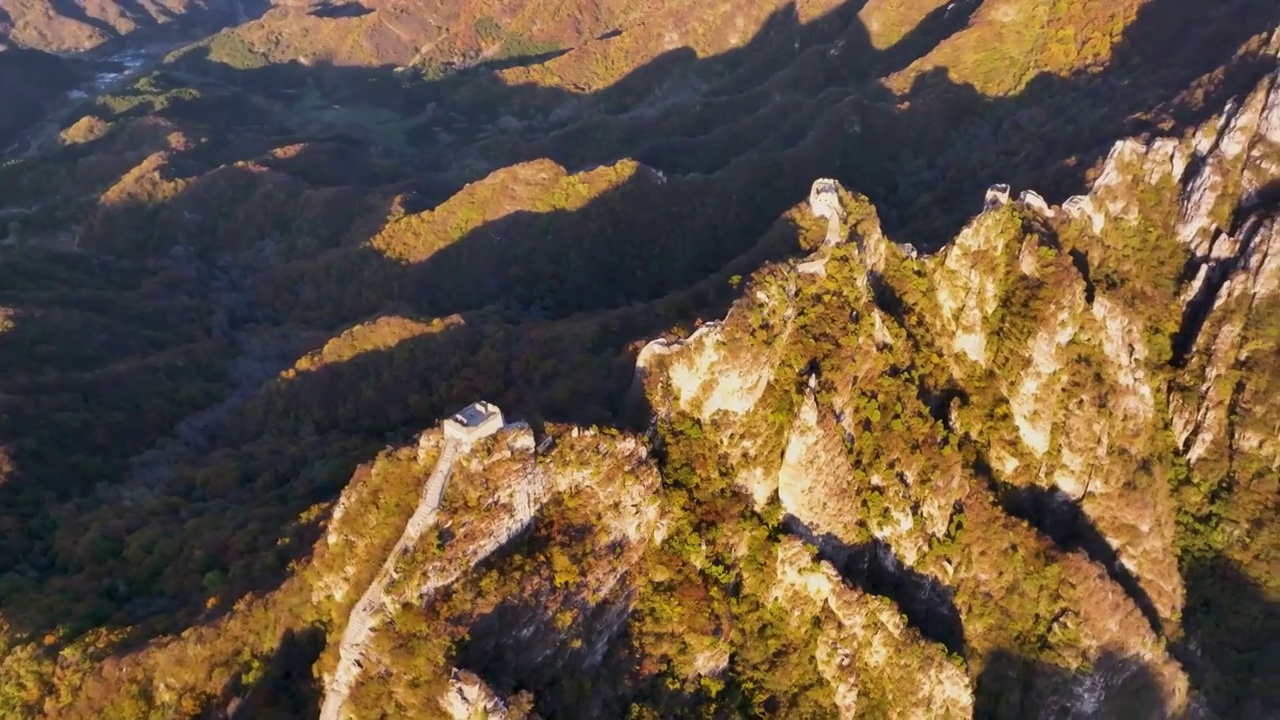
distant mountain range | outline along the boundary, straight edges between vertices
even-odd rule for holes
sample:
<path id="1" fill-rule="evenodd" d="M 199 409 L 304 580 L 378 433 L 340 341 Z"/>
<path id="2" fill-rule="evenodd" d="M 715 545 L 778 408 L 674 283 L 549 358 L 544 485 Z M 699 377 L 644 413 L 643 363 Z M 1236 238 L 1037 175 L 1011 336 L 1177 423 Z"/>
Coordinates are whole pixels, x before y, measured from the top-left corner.
<path id="1" fill-rule="evenodd" d="M 191 12 L 216 12 L 224 0 L 215 0 L 209 3 L 178 0 L 0 0 L 0 44 L 57 52 L 82 52 L 122 36 L 169 22 Z"/>

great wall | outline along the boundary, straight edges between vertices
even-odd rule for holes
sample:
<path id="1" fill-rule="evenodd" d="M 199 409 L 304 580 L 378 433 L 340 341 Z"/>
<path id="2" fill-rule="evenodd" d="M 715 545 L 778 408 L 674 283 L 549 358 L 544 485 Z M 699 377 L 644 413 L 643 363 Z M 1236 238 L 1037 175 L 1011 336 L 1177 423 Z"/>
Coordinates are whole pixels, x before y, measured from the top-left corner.
<path id="1" fill-rule="evenodd" d="M 444 443 L 421 493 L 420 501 L 378 573 L 353 608 L 339 644 L 339 660 L 326 686 L 319 720 L 343 720 L 343 708 L 363 668 L 373 632 L 394 610 L 393 599 L 387 595 L 387 586 L 397 578 L 396 565 L 403 554 L 413 549 L 426 531 L 436 524 L 443 495 L 456 462 L 478 442 L 508 427 L 498 406 L 482 401 L 468 406 L 440 423 Z M 825 274 L 826 249 L 844 242 L 843 220 L 845 215 L 839 196 L 840 185 L 836 180 L 821 178 L 813 183 L 808 201 L 811 213 L 829 221 L 823 247 L 806 261 L 796 266 L 799 272 Z M 656 356 L 669 354 L 699 338 L 702 334 L 718 332 L 722 322 L 708 322 L 690 337 L 683 340 L 655 339 L 642 349 L 636 360 L 636 382 L 642 382 L 648 367 Z M 532 517 L 538 503 L 526 493 L 515 493 L 513 509 L 517 517 L 508 532 L 489 539 L 492 550 L 504 543 Z M 984 210 L 991 210 L 1012 202 L 1009 185 L 994 185 L 984 196 Z M 1029 190 L 1019 194 L 1018 203 L 1030 210 L 1051 217 L 1055 212 L 1038 193 Z M 1080 198 L 1073 198 L 1062 206 L 1066 213 L 1075 217 Z M 897 245 L 907 257 L 918 257 L 914 247 Z M 420 447 L 419 462 L 425 462 L 426 456 Z"/>
<path id="2" fill-rule="evenodd" d="M 320 715 L 321 720 L 341 720 L 343 707 L 363 667 L 363 662 L 374 630 L 393 609 L 386 591 L 389 584 L 396 579 L 396 565 L 402 555 L 414 548 L 426 530 L 436 523 L 443 494 L 456 461 L 476 443 L 500 431 L 505 425 L 501 410 L 490 403 L 476 402 L 443 421 L 444 445 L 424 486 L 419 503 L 375 578 L 353 608 L 339 645 L 339 661 L 326 688 Z"/>

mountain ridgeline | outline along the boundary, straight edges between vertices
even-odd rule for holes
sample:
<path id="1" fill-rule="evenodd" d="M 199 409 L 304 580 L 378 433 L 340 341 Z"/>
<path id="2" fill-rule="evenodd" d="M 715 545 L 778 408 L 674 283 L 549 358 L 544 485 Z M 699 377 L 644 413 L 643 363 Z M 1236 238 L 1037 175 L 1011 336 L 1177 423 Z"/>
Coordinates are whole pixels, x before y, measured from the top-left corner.
<path id="1" fill-rule="evenodd" d="M 745 2 L 424 2 L 370 0 L 361 3 L 0 5 L 0 92 L 0 146 L 0 277 L 0 716 L 18 718 L 600 718 L 1272 718 L 1280 711 L 1280 581 L 1274 572 L 1280 455 L 1280 6 L 1265 0 L 957 0 L 749 0 Z M 481 399 L 507 418 L 467 429 L 440 420 Z M 100 63 L 128 66 L 104 82 Z"/>

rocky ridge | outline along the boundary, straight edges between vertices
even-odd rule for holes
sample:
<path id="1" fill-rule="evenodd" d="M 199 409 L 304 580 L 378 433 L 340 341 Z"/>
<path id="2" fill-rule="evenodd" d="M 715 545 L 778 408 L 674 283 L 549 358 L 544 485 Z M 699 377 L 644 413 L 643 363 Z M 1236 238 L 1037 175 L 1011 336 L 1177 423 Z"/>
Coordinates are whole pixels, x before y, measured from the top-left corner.
<path id="1" fill-rule="evenodd" d="M 494 436 L 458 459 L 450 485 L 454 488 L 440 511 L 440 532 L 428 532 L 425 551 L 397 545 L 388 561 L 394 565 L 381 601 L 393 626 L 397 613 L 413 612 L 500 551 L 528 528 L 553 496 L 581 495 L 601 511 L 597 521 L 605 539 L 634 548 L 608 569 L 592 578 L 594 596 L 606 598 L 625 592 L 618 587 L 648 542 L 661 541 L 663 531 L 659 509 L 650 495 L 656 479 L 643 445 L 634 438 L 610 439 L 572 429 L 544 455 L 535 454 L 532 431 L 517 425 Z M 351 717 L 348 698 L 362 676 L 379 666 L 398 673 L 382 656 L 388 649 L 375 621 L 354 645 L 343 644 L 337 669 L 328 678 L 324 713 L 332 718 Z M 453 670 L 450 690 L 439 700 L 452 717 L 468 717 L 481 706 L 501 717 L 506 704 L 471 673 Z M 423 433 L 418 447 L 421 457 L 434 458 L 444 445 L 438 429 Z M 346 585 L 328 580 L 328 591 L 341 601 Z M 350 540 L 331 534 L 327 543 L 336 547 Z M 602 478 L 622 472 L 621 482 L 602 483 Z M 440 549 L 433 548 L 445 534 L 451 539 Z M 349 622 L 358 621 L 354 609 Z"/>
<path id="2" fill-rule="evenodd" d="M 780 277 L 757 278 L 725 323 L 664 357 L 669 373 L 651 387 L 670 387 L 673 402 L 664 405 L 660 389 L 654 405 L 676 415 L 690 410 L 682 399 L 705 393 L 704 382 L 733 395 L 734 403 L 719 403 L 701 418 L 714 429 L 722 449 L 782 446 L 781 464 L 753 465 L 751 456 L 734 458 L 758 500 L 776 492 L 781 509 L 803 529 L 800 533 L 830 557 L 846 564 L 876 547 L 892 548 L 883 564 L 918 575 L 919 596 L 896 598 L 917 625 L 937 624 L 956 614 L 966 630 L 958 646 L 945 630 L 932 628 L 931 640 L 952 642 L 952 651 L 970 653 L 974 660 L 1001 647 L 999 622 L 985 627 L 975 615 L 988 612 L 986 593 L 1023 593 L 1026 577 L 986 563 L 996 560 L 978 549 L 987 541 L 954 536 L 954 519 L 959 507 L 967 517 L 999 514 L 981 481 L 948 446 L 947 431 L 937 426 L 910 388 L 910 397 L 889 378 L 906 370 L 894 367 L 893 346 L 904 347 L 912 341 L 905 329 L 853 282 L 832 290 L 852 303 L 857 324 L 847 330 L 847 354 L 807 362 L 808 386 L 802 391 L 790 426 L 771 438 L 751 430 L 752 414 L 768 411 L 758 406 L 764 387 L 788 375 L 775 359 L 793 352 L 811 328 L 770 335 L 772 354 L 759 353 L 760 339 L 727 334 L 737 316 L 753 315 L 762 326 L 770 316 L 801 316 L 822 294 L 801 275 Z M 1081 645 L 1068 643 L 1057 650 L 1070 656 L 1096 659 L 1120 646 L 1158 667 L 1160 683 L 1174 707 L 1187 702 L 1187 678 L 1160 646 L 1154 632 L 1119 631 L 1109 613 L 1141 614 L 1101 570 L 1075 554 L 1059 558 L 1047 547 L 1031 559 L 1035 571 L 1072 579 L 1071 592 L 1059 584 L 1056 589 L 1069 598 L 1058 621 L 1088 640 Z M 854 448 L 872 437 L 866 430 L 888 413 L 898 413 L 894 425 L 913 435 L 909 443 L 915 447 L 887 453 L 881 449 L 881 462 L 863 463 Z M 1005 534 L 1008 547 L 1035 548 L 1044 544 L 1024 525 L 986 521 L 987 536 Z M 976 220 L 967 237 L 988 239 L 983 230 L 1009 220 L 1008 209 L 996 209 Z M 857 252 L 848 247 L 827 266 L 837 279 L 841 270 L 859 273 Z M 706 361 L 706 345 L 718 341 L 733 370 Z M 856 692 L 844 686 L 842 712 L 854 714 Z M 977 555 L 937 552 L 938 545 L 953 543 Z M 1067 610 L 1072 607 L 1093 607 L 1100 603 L 1108 609 L 1093 615 Z M 943 258 L 924 261 L 951 273 Z M 898 255 L 887 260 L 888 266 L 909 261 Z M 841 366 L 837 358 L 857 359 L 853 366 Z M 785 308 L 770 307 L 774 292 Z M 690 363 L 707 369 L 690 374 Z M 866 386 L 880 385 L 872 396 Z M 1067 630 L 1054 627 L 1049 637 Z M 1009 606 L 1025 605 L 1010 597 Z M 1010 617 L 1010 626 L 1025 623 Z"/>
<path id="3" fill-rule="evenodd" d="M 946 340 L 941 354 L 953 378 L 983 379 L 992 365 L 1022 369 L 995 382 L 1006 419 L 981 419 L 975 408 L 952 405 L 938 432 L 985 440 L 992 464 L 966 468 L 957 458 L 922 464 L 900 456 L 889 478 L 850 460 L 868 420 L 882 413 L 883 400 L 867 415 L 862 382 L 881 377 L 875 357 L 896 344 L 921 344 L 892 314 L 894 308 L 841 287 L 854 306 L 848 338 L 858 349 L 851 394 L 847 369 L 829 367 L 830 358 L 811 358 L 794 368 L 810 379 L 799 395 L 790 428 L 764 435 L 749 427 L 771 385 L 787 375 L 777 361 L 804 331 L 787 321 L 779 332 L 751 333 L 740 320 L 751 315 L 757 329 L 778 329 L 769 319 L 803 317 L 809 306 L 805 274 L 758 275 L 724 323 L 709 325 L 687 341 L 642 355 L 655 407 L 668 414 L 691 413 L 713 428 L 723 451 L 746 447 L 730 460 L 760 505 L 776 490 L 779 504 L 818 545 L 838 557 L 867 539 L 891 548 L 898 562 L 936 579 L 956 599 L 971 652 L 983 653 L 983 633 L 965 615 L 969 573 L 990 573 L 930 553 L 947 538 L 955 507 L 1000 513 L 985 495 L 981 473 L 1014 492 L 997 494 L 997 502 L 1091 556 L 1074 553 L 1045 561 L 1073 580 L 1072 607 L 1074 631 L 1087 640 L 1073 650 L 1098 661 L 1121 647 L 1155 668 L 1169 708 L 1188 708 L 1188 680 L 1176 660 L 1160 649 L 1165 632 L 1178 632 L 1184 597 L 1170 477 L 1149 471 L 1169 449 L 1162 438 L 1170 422 L 1180 452 L 1196 468 L 1215 442 L 1227 453 L 1253 456 L 1274 483 L 1274 424 L 1255 415 L 1265 406 L 1254 384 L 1232 386 L 1215 380 L 1247 367 L 1260 346 L 1246 347 L 1244 337 L 1277 289 L 1274 202 L 1277 100 L 1273 74 L 1242 102 L 1185 139 L 1125 140 L 1112 149 L 1089 195 L 1068 200 L 1061 213 L 1040 203 L 994 204 L 974 220 L 950 247 L 918 264 L 918 273 L 937 293 L 916 307 Z M 1171 378 L 1151 348 L 1155 320 L 1131 304 L 1133 288 L 1100 289 L 1088 272 L 1090 245 L 1100 259 L 1135 226 L 1168 219 L 1170 206 L 1178 209 L 1171 229 L 1186 249 L 1189 282 L 1174 299 L 1183 318 L 1176 350 L 1207 361 L 1192 366 L 1194 405 L 1175 393 L 1167 407 L 1161 399 Z M 1018 283 L 1030 283 L 1032 326 L 1011 339 L 1001 321 Z M 1055 531 L 1053 518 L 1078 512 L 1099 534 L 1092 542 Z M 1151 633 L 1117 633 L 1111 613 L 1146 616 Z M 1079 694 L 1125 684 L 1116 678 L 1100 676 L 1077 687 Z M 751 462 L 750 447 L 783 448 L 780 461 Z M 874 493 L 879 518 L 848 511 L 867 493 Z M 1035 546 L 1028 529 L 1003 523 L 1014 546 Z M 1101 375 L 1078 376 L 1083 358 L 1099 358 Z M 667 372 L 654 381 L 652 366 L 659 357 Z M 983 578 L 985 590 L 1000 581 L 998 572 Z M 1072 254 L 1060 251 L 1059 235 L 1072 243 Z M 848 251 L 840 260 L 856 265 L 858 254 Z M 1202 331 L 1188 321 L 1207 314 Z M 911 262 L 893 255 L 889 265 Z"/>

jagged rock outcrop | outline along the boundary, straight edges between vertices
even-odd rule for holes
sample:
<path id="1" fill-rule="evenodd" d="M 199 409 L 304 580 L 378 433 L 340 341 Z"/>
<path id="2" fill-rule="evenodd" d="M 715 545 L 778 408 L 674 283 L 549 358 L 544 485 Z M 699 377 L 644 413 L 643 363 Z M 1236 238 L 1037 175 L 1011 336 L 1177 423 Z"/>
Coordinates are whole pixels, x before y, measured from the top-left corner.
<path id="1" fill-rule="evenodd" d="M 778 497 L 783 510 L 804 522 L 812 532 L 852 541 L 869 536 L 892 546 L 906 564 L 912 565 L 927 552 L 931 540 L 945 535 L 954 504 L 970 490 L 953 463 L 933 466 L 924 458 L 904 453 L 892 453 L 884 469 L 853 467 L 845 443 L 859 441 L 857 429 L 841 423 L 838 416 L 852 417 L 852 410 L 842 413 L 838 408 L 822 409 L 812 393 L 806 395 L 798 408 L 778 474 Z M 877 506 L 864 513 L 849 512 L 871 494 Z"/>
<path id="2" fill-rule="evenodd" d="M 1141 602 L 1149 595 L 1160 617 L 1176 620 L 1182 609 L 1182 588 L 1175 560 L 1172 500 L 1164 483 L 1139 470 L 1158 450 L 1159 429 L 1147 364 L 1149 352 L 1140 322 L 1111 297 L 1097 293 L 1090 303 L 1085 282 L 1062 256 L 1039 258 L 1033 236 L 1025 242 L 1017 260 L 1017 276 L 1005 280 L 1038 288 L 1034 303 L 1015 310 L 1034 319 L 1035 332 L 1022 344 L 1001 336 L 1000 360 L 1005 372 L 998 383 L 1017 433 L 989 439 L 994 470 L 1001 479 L 1022 487 L 1040 487 L 1057 494 L 1042 511 L 1045 526 L 1056 525 L 1049 518 L 1065 509 L 1060 503 L 1075 503 L 1099 534 L 1096 556 L 1118 555 L 1113 571 L 1133 573 L 1143 586 Z M 1008 328 L 992 327 L 993 334 L 1007 335 Z M 985 430 L 966 425 L 964 429 L 981 435 Z M 1067 527 L 1051 531 L 1069 536 Z"/>
<path id="3" fill-rule="evenodd" d="M 1280 173 L 1280 90 L 1276 73 L 1269 75 L 1241 103 L 1231 102 L 1220 115 L 1201 126 L 1188 140 L 1160 136 L 1145 142 L 1130 137 L 1114 145 L 1088 195 L 1064 202 L 1064 209 L 1075 213 L 1082 212 L 1090 216 L 1095 234 L 1115 219 L 1133 219 L 1145 211 L 1151 211 L 1150 190 L 1144 190 L 1144 185 L 1176 202 L 1176 236 L 1206 268 L 1234 255 L 1238 245 L 1231 236 L 1233 212 L 1237 207 L 1249 208 L 1257 203 L 1269 184 L 1273 184 Z M 1197 294 L 1206 272 L 1205 268 L 1188 289 L 1191 295 Z M 1272 55 L 1278 53 L 1273 39 Z"/>
<path id="4" fill-rule="evenodd" d="M 1009 203 L 1011 194 L 1011 187 L 1007 184 L 997 184 L 990 187 L 986 192 L 984 198 L 984 211 L 995 209 L 1003 206 Z"/>
<path id="5" fill-rule="evenodd" d="M 1087 220 L 1089 231 L 1105 239 L 1142 224 L 1165 223 L 1187 252 L 1186 283 L 1180 286 L 1180 327 L 1174 343 L 1174 365 L 1186 365 L 1174 378 L 1168 395 L 1169 423 L 1179 450 L 1200 476 L 1195 482 L 1203 489 L 1221 481 L 1223 467 L 1248 467 L 1237 486 L 1245 497 L 1266 496 L 1280 457 L 1275 423 L 1264 399 L 1271 390 L 1258 359 L 1275 346 L 1268 329 L 1280 280 L 1276 255 L 1275 188 L 1280 180 L 1280 73 L 1273 72 L 1240 102 L 1234 102 L 1186 138 L 1125 139 L 1114 146 L 1088 196 L 1068 201 L 1063 210 Z M 1061 468 L 1053 473 L 1054 482 L 1066 492 L 1089 489 L 1082 505 L 1130 571 L 1139 579 L 1163 619 L 1178 621 L 1183 589 L 1174 562 L 1172 501 L 1159 480 L 1142 492 L 1123 492 L 1135 465 L 1118 459 L 1135 447 L 1154 446 L 1159 419 L 1155 398 L 1165 391 L 1150 378 L 1147 333 L 1133 308 L 1100 294 L 1090 309 L 1093 342 L 1102 350 L 1112 371 L 1105 424 L 1092 409 L 1081 418 L 1096 418 L 1062 439 Z M 1199 508 L 1198 492 L 1181 500 Z M 1280 50 L 1274 37 L 1269 53 Z"/>
<path id="6" fill-rule="evenodd" d="M 947 334 L 950 348 L 979 365 L 985 365 L 988 357 L 986 320 L 996 309 L 1003 277 L 1003 267 L 998 260 L 1005 254 L 1006 243 L 1018 239 L 1013 225 L 1017 217 L 1000 205 L 980 215 L 964 228 L 954 242 L 944 252 L 933 277 L 940 314 L 939 323 Z"/>
<path id="7" fill-rule="evenodd" d="M 744 319 L 765 308 L 764 298 L 744 298 L 715 333 L 720 353 L 740 352 L 761 390 L 741 397 L 732 415 L 718 414 L 713 439 L 723 451 L 741 445 L 775 448 L 781 463 L 743 462 L 745 454 L 724 453 L 727 464 L 755 480 L 757 506 L 775 486 L 780 507 L 809 542 L 843 563 L 873 552 L 879 573 L 899 576 L 891 584 L 920 591 L 892 596 L 905 613 L 950 643 L 968 643 L 976 658 L 1000 650 L 1006 628 L 1028 623 L 1027 609 L 1043 604 L 1045 590 L 1022 587 L 1029 573 L 1070 580 L 1051 591 L 1063 598 L 1061 626 L 1047 629 L 1067 665 L 1126 658 L 1060 688 L 1047 678 L 1037 688 L 1069 707 L 1084 707 L 1121 692 L 1130 673 L 1152 671 L 1170 708 L 1186 707 L 1187 677 L 1160 646 L 1159 619 L 1143 622 L 1150 603 L 1160 618 L 1178 618 L 1182 601 L 1168 492 L 1154 480 L 1136 486 L 1130 481 L 1158 434 L 1145 340 L 1139 321 L 1108 295 L 1089 296 L 1086 280 L 1023 211 L 1053 220 L 1034 208 L 999 203 L 970 222 L 951 247 L 923 261 L 885 254 L 872 269 L 865 253 L 831 256 L 819 286 L 787 280 L 791 289 L 780 297 L 788 317 L 837 312 L 848 327 L 838 349 L 809 361 L 801 378 L 779 375 L 778 359 L 813 351 L 810 333 L 827 329 L 823 321 L 795 322 L 764 351 Z M 1005 520 L 976 471 L 947 447 L 952 431 L 987 433 L 961 413 L 959 425 L 948 429 L 908 375 L 917 359 L 903 353 L 917 341 L 895 311 L 858 289 L 857 276 L 902 279 L 903 263 L 915 263 L 926 290 L 917 300 L 930 314 L 923 321 L 942 330 L 938 359 L 962 387 L 972 382 L 975 395 L 989 379 L 984 367 L 1024 368 L 995 378 L 997 391 L 1009 402 L 1008 436 L 991 436 L 999 477 L 1015 486 L 1055 488 L 1069 494 L 1099 530 L 1105 552 L 1093 557 L 1042 550 L 1033 569 L 1011 573 L 996 547 L 1047 547 L 1027 526 Z M 734 368 L 695 343 L 670 349 L 649 381 L 654 407 L 667 407 L 661 389 L 678 382 L 673 401 L 718 385 Z M 808 388 L 799 390 L 780 437 L 751 422 L 778 377 Z M 998 322 L 1000 306 L 1015 286 L 1028 288 L 1033 305 L 1021 308 L 1033 330 L 1024 339 Z M 856 707 L 857 693 L 834 656 L 824 656 L 823 666 L 842 710 Z M 989 618 L 990 593 L 1006 597 L 1005 620 Z M 958 514 L 979 525 L 981 531 L 955 530 Z M 847 279 L 841 304 L 829 289 L 836 278 Z M 948 627 L 963 622 L 963 639 Z"/>
<path id="8" fill-rule="evenodd" d="M 890 602 L 849 587 L 830 563 L 813 561 L 811 550 L 795 538 L 784 538 L 777 550 L 777 578 L 773 599 L 785 605 L 799 622 L 812 622 L 812 618 L 830 611 L 832 619 L 825 622 L 817 649 L 818 668 L 835 690 L 835 702 L 842 718 L 862 717 L 866 706 L 892 698 L 892 707 L 913 707 L 920 717 L 969 717 L 973 710 L 973 690 L 958 662 L 949 657 L 943 647 L 920 636 Z"/>
<path id="9" fill-rule="evenodd" d="M 637 375 L 659 418 L 668 418 L 677 413 L 692 415 L 705 423 L 715 422 L 727 429 L 718 442 L 727 459 L 743 468 L 738 475 L 738 485 L 751 494 L 759 507 L 777 490 L 777 456 L 773 455 L 775 443 L 755 433 L 736 433 L 732 429 L 761 423 L 761 403 L 786 350 L 795 321 L 795 298 L 798 291 L 798 271 L 780 267 L 767 277 L 759 275 L 722 322 L 706 323 L 685 340 L 658 339 L 645 346 L 637 356 Z"/>
<path id="10" fill-rule="evenodd" d="M 1069 198 L 1063 202 L 1062 209 L 1066 216 L 1074 219 L 1087 222 L 1094 233 L 1100 233 L 1105 226 L 1105 217 L 1094 205 L 1090 196 L 1077 195 Z"/>
<path id="11" fill-rule="evenodd" d="M 851 534 L 854 529 L 846 524 L 856 519 L 830 505 L 830 498 L 839 494 L 853 472 L 845 450 L 843 433 L 831 415 L 822 416 L 817 403 L 811 393 L 805 396 L 796 413 L 777 478 L 778 500 L 785 511 L 811 524 L 814 531 Z"/>
<path id="12" fill-rule="evenodd" d="M 753 371 L 763 360 L 749 349 L 727 347 L 721 322 L 711 322 L 703 325 L 687 339 L 672 342 L 661 340 L 652 342 L 642 349 L 637 361 L 637 368 L 646 368 L 659 356 L 682 350 L 679 358 L 672 360 L 667 369 L 670 386 L 681 409 L 708 420 L 720 410 L 739 415 L 754 405 L 763 392 L 768 378 Z M 712 374 L 707 371 L 716 366 L 720 372 Z"/>
<path id="13" fill-rule="evenodd" d="M 828 221 L 828 227 L 824 242 L 828 246 L 838 244 L 842 238 L 840 223 L 845 213 L 841 205 L 839 194 L 840 187 L 838 182 L 831 179 L 823 178 L 814 181 L 809 195 L 809 205 L 813 214 Z"/>
<path id="14" fill-rule="evenodd" d="M 1080 328 L 1084 299 L 1081 294 L 1071 293 L 1063 296 L 1054 305 L 1028 348 L 1028 362 L 1025 372 L 1017 379 L 1009 394 L 1010 409 L 1021 440 L 1037 459 L 1042 458 L 1050 449 L 1053 426 L 1060 412 L 1058 401 L 1068 376 L 1061 371 L 1065 362 L 1064 349 L 1075 337 Z M 1079 497 L 1082 493 L 1073 491 L 1072 497 Z"/>
<path id="15" fill-rule="evenodd" d="M 448 690 L 442 698 L 440 704 L 447 717 L 453 720 L 474 720 L 479 717 L 488 720 L 525 720 L 528 716 L 528 712 L 521 708 L 512 708 L 509 700 L 501 698 L 478 676 L 466 670 L 455 670 L 451 677 Z"/>
<path id="16" fill-rule="evenodd" d="M 1267 180 L 1274 181 L 1273 157 L 1280 142 L 1280 130 L 1274 126 L 1276 114 L 1280 112 L 1275 95 L 1275 77 L 1267 80 L 1238 107 L 1229 108 L 1217 125 L 1206 126 L 1197 138 L 1198 169 L 1187 183 L 1180 202 L 1177 235 L 1199 258 L 1220 259 L 1230 254 L 1230 214 L 1237 204 L 1248 204 Z M 1207 145 L 1207 153 L 1200 153 L 1201 145 Z"/>
<path id="17" fill-rule="evenodd" d="M 1172 399 L 1174 431 L 1190 462 L 1197 463 L 1209 453 L 1212 446 L 1221 444 L 1265 450 L 1274 458 L 1277 444 L 1253 430 L 1250 437 L 1235 436 L 1237 428 L 1232 426 L 1233 415 L 1242 409 L 1258 407 L 1259 397 L 1241 407 L 1243 388 L 1231 379 L 1232 373 L 1266 347 L 1249 344 L 1250 326 L 1270 320 L 1257 315 L 1274 311 L 1280 290 L 1280 227 L 1275 217 L 1263 219 L 1253 216 L 1240 233 L 1241 255 L 1236 259 L 1239 264 L 1210 298 L 1209 314 L 1194 346 L 1194 355 L 1204 359 L 1192 365 L 1191 374 L 1198 386 L 1193 402 L 1179 396 Z"/>
<path id="18" fill-rule="evenodd" d="M 1174 432 L 1189 461 L 1198 463 L 1214 444 L 1260 448 L 1270 446 L 1274 458 L 1274 444 L 1257 437 L 1232 438 L 1231 409 L 1240 405 L 1242 388 L 1229 381 L 1230 373 L 1264 347 L 1247 347 L 1248 327 L 1268 322 L 1262 315 L 1274 308 L 1273 299 L 1280 290 L 1280 249 L 1277 245 L 1275 189 L 1280 182 L 1280 71 L 1265 80 L 1247 99 L 1215 125 L 1204 128 L 1196 140 L 1209 148 L 1200 168 L 1190 180 L 1180 206 L 1178 235 L 1191 249 L 1200 268 L 1184 293 L 1183 353 L 1199 360 L 1191 362 L 1184 382 L 1198 391 L 1171 399 Z"/>
<path id="19" fill-rule="evenodd" d="M 1033 190 L 1028 189 L 1020 193 L 1018 197 L 1018 201 L 1022 206 L 1042 215 L 1046 217 L 1054 217 L 1056 213 L 1042 196 Z"/>

